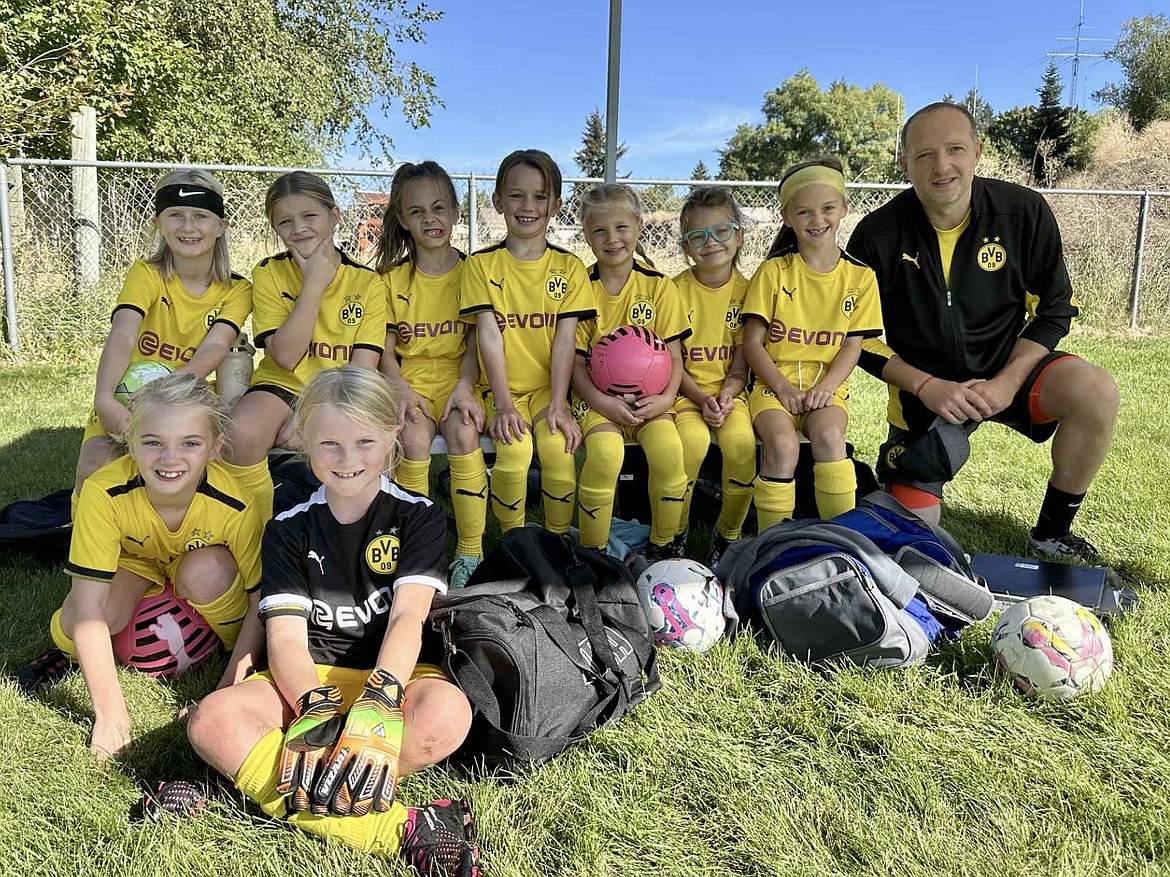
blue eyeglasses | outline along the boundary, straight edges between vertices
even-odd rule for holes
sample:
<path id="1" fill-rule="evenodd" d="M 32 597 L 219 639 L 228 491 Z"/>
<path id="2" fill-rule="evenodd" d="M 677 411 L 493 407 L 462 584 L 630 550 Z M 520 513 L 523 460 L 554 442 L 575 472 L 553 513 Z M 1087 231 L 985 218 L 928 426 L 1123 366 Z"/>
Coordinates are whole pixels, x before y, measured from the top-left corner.
<path id="1" fill-rule="evenodd" d="M 727 222 L 708 227 L 692 229 L 682 235 L 683 242 L 692 250 L 699 250 L 706 245 L 707 241 L 711 239 L 718 243 L 724 243 L 731 239 L 740 226 L 735 222 Z"/>

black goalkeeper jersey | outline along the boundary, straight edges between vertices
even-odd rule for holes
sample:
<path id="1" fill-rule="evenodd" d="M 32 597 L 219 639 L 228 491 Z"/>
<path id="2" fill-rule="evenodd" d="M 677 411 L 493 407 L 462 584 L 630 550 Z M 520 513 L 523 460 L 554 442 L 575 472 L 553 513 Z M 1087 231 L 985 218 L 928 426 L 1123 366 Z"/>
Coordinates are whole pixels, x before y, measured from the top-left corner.
<path id="1" fill-rule="evenodd" d="M 308 649 L 315 663 L 365 670 L 373 666 L 383 641 L 395 589 L 402 584 L 423 584 L 445 594 L 446 517 L 439 507 L 426 498 L 400 487 L 383 475 L 381 490 L 364 516 L 352 524 L 338 524 L 326 503 L 324 487 L 318 489 L 307 501 L 277 516 L 267 526 L 263 539 L 260 614 L 261 621 L 283 615 L 299 615 L 308 621 Z"/>

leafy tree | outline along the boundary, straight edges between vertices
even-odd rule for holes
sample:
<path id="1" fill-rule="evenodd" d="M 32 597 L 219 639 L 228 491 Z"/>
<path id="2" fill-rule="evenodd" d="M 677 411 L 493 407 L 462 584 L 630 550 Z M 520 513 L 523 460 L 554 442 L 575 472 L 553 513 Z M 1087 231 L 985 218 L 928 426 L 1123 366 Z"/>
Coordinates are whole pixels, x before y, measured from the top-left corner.
<path id="1" fill-rule="evenodd" d="M 720 179 L 777 179 L 794 163 L 824 153 L 834 154 L 843 161 L 848 175 L 856 179 L 889 180 L 899 178 L 894 153 L 898 128 L 900 100 L 897 94 L 879 82 L 866 90 L 837 79 L 824 91 L 805 68 L 765 95 L 763 109 L 765 120 L 761 126 L 741 125 L 720 152 Z"/>
<path id="2" fill-rule="evenodd" d="M 573 156 L 583 176 L 599 178 L 604 178 L 607 141 L 605 127 L 599 108 L 595 107 L 587 117 L 582 135 L 582 147 Z M 626 153 L 627 147 L 622 144 L 617 147 L 616 157 L 619 161 Z"/>
<path id="3" fill-rule="evenodd" d="M 1121 38 L 1105 56 L 1115 61 L 1123 68 L 1126 77 L 1123 82 L 1110 84 L 1094 94 L 1096 98 L 1125 112 L 1136 129 L 1141 130 L 1155 120 L 1170 119 L 1170 20 L 1163 13 L 1130 19 L 1123 25 Z"/>
<path id="4" fill-rule="evenodd" d="M 100 158 L 243 163 L 307 163 L 339 150 L 350 141 L 375 159 L 390 149 L 392 139 L 376 130 L 376 119 L 396 102 L 408 124 L 427 125 L 431 106 L 439 103 L 431 74 L 395 55 L 397 43 L 423 41 L 423 26 L 442 15 L 410 0 L 107 0 L 0 0 L 0 18 L 6 22 L 0 46 L 0 145 L 8 152 L 54 156 L 67 154 L 68 110 L 85 103 L 98 109 Z"/>
<path id="5" fill-rule="evenodd" d="M 691 180 L 710 180 L 710 175 L 708 169 L 703 160 L 699 160 L 691 172 Z"/>

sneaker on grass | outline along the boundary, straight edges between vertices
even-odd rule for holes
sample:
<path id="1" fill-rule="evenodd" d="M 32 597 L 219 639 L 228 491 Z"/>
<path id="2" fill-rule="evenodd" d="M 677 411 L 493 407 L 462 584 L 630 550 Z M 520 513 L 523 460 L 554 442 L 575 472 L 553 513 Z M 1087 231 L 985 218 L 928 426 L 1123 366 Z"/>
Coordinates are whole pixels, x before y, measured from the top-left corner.
<path id="1" fill-rule="evenodd" d="M 43 687 L 59 681 L 79 668 L 60 649 L 53 647 L 19 669 L 16 675 L 17 685 L 26 693 L 30 694 Z"/>
<path id="2" fill-rule="evenodd" d="M 478 859 L 480 851 L 474 840 L 474 822 L 468 803 L 462 800 L 454 801 L 443 799 L 422 807 L 409 809 L 400 852 L 403 859 L 425 877 L 479 877 Z"/>
<path id="3" fill-rule="evenodd" d="M 1086 539 L 1071 532 L 1054 539 L 1036 539 L 1033 529 L 1028 531 L 1027 542 L 1033 553 L 1045 559 L 1065 562 L 1098 565 L 1103 561 L 1099 551 Z"/>
<path id="4" fill-rule="evenodd" d="M 462 554 L 456 554 L 455 558 L 449 568 L 448 585 L 450 590 L 462 589 L 467 583 L 471 575 L 480 562 L 480 558 Z"/>

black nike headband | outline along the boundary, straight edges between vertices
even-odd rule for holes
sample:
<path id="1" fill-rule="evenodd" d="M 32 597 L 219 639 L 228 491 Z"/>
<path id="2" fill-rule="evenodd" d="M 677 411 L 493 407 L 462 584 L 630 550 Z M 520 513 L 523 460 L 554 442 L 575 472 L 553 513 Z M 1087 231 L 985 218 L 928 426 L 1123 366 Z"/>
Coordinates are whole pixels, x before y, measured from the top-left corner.
<path id="1" fill-rule="evenodd" d="M 176 184 L 163 187 L 156 192 L 154 204 L 156 218 L 166 209 L 173 207 L 188 207 L 204 209 L 211 212 L 222 219 L 225 215 L 224 202 L 222 196 L 210 188 L 197 184 Z"/>

